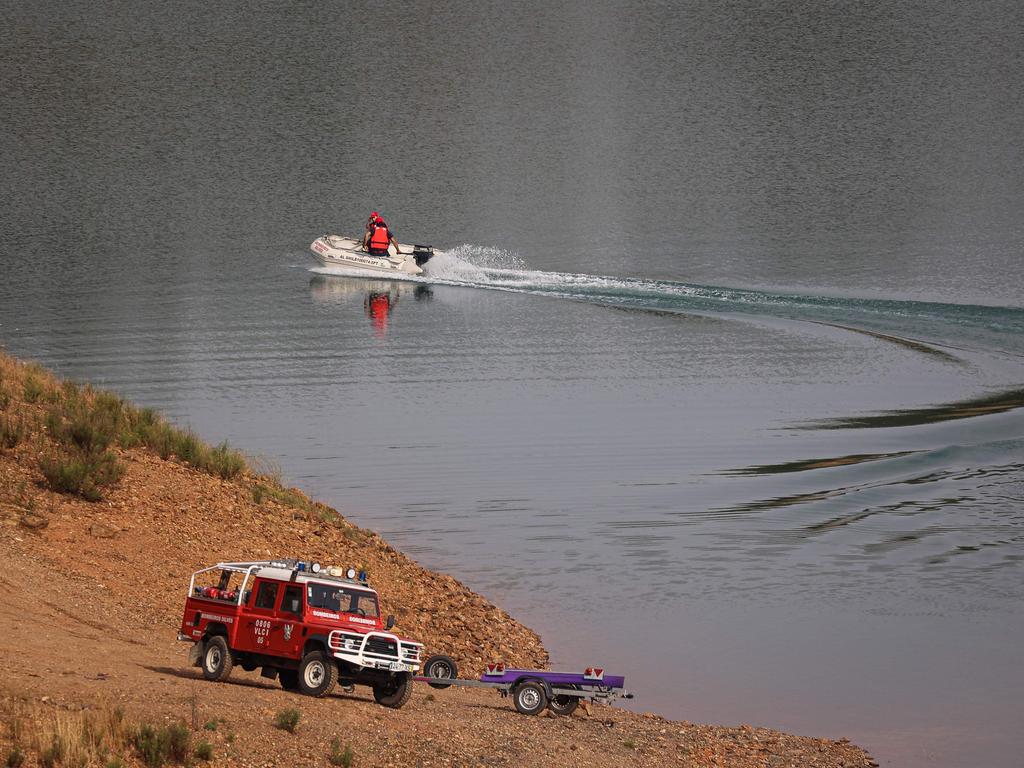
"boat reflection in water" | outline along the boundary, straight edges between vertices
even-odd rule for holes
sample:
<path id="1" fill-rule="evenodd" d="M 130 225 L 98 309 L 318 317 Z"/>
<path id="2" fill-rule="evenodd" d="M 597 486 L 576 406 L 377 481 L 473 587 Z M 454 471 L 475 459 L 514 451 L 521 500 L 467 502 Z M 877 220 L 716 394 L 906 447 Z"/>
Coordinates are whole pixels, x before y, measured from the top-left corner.
<path id="1" fill-rule="evenodd" d="M 386 335 L 391 314 L 397 305 L 401 296 L 411 293 L 417 301 L 432 298 L 432 293 L 430 287 L 422 284 L 412 285 L 392 280 L 369 279 L 357 277 L 317 274 L 310 280 L 310 288 L 313 299 L 319 303 L 349 304 L 361 298 L 366 316 L 370 319 L 372 327 L 380 338 Z"/>

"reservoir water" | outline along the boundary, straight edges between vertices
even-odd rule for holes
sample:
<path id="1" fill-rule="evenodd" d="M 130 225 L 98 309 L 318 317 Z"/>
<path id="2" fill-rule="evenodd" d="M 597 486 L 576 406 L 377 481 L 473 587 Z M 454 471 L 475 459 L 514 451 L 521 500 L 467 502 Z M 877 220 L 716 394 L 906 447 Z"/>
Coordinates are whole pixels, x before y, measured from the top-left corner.
<path id="1" fill-rule="evenodd" d="M 215 442 L 225 438 L 430 567 L 450 572 L 540 631 L 557 667 L 601 664 L 627 677 L 640 708 L 695 722 L 746 723 L 857 741 L 886 766 L 1017 766 L 1023 712 L 1024 540 L 1024 15 L 1016 2 L 907 4 L 613 3 L 280 4 L 259 1 L 242 5 L 6 4 L 0 39 L 0 342 L 9 352 L 154 406 Z M 323 232 L 358 233 L 369 210 L 381 210 L 403 240 L 445 248 L 422 279 L 399 282 L 317 271 L 307 244 Z"/>

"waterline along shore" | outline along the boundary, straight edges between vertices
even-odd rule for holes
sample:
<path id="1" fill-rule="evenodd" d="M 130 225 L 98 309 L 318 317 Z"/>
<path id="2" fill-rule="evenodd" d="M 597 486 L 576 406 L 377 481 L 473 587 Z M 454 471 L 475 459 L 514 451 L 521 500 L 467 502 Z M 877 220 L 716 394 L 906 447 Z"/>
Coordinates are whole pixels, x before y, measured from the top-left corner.
<path id="1" fill-rule="evenodd" d="M 339 512 L 306 496 L 225 443 L 212 447 L 153 412 L 86 385 L 60 380 L 46 370 L 0 353 L 0 548 L 6 565 L 0 577 L 7 598 L 0 603 L 4 679 L 0 686 L 0 759 L 31 765 L 149 765 L 207 760 L 214 765 L 405 765 L 874 766 L 872 758 L 850 742 L 795 736 L 749 725 L 730 727 L 693 724 L 599 705 L 570 717 L 524 717 L 490 692 L 416 686 L 412 700 L 401 710 L 379 708 L 363 688 L 315 699 L 290 693 L 255 672 L 236 671 L 226 683 L 205 682 L 175 637 L 190 573 L 218 561 L 294 556 L 366 570 L 382 601 L 382 611 L 397 616 L 397 631 L 457 660 L 464 675 L 477 675 L 489 661 L 534 668 L 546 668 L 549 656 L 537 634 L 454 578 L 422 568 L 375 533 L 352 524 Z"/>

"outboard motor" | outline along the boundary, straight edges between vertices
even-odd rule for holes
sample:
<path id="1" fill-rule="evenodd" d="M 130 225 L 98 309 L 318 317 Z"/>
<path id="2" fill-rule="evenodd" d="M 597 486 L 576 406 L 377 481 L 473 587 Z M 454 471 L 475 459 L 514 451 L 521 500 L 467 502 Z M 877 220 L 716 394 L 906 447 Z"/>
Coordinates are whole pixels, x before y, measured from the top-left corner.
<path id="1" fill-rule="evenodd" d="M 413 256 L 417 265 L 421 267 L 424 264 L 431 259 L 434 254 L 432 246 L 428 245 L 419 245 L 417 244 L 413 246 Z"/>

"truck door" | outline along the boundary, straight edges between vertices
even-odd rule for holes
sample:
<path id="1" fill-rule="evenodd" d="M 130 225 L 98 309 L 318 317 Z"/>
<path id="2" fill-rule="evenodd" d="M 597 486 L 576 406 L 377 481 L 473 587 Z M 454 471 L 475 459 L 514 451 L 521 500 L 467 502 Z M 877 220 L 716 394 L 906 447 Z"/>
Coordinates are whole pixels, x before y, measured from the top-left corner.
<path id="1" fill-rule="evenodd" d="M 269 654 L 273 654 L 271 639 L 275 629 L 280 635 L 281 629 L 275 613 L 277 601 L 283 591 L 281 582 L 269 580 L 258 580 L 254 586 L 255 593 L 251 604 L 246 612 L 246 620 L 237 639 L 237 643 L 240 649 Z"/>
<path id="2" fill-rule="evenodd" d="M 304 588 L 300 585 L 292 584 L 286 586 L 277 612 L 276 619 L 279 629 L 271 633 L 270 640 L 271 647 L 275 654 L 296 658 L 300 656 L 302 646 L 304 642 L 303 633 L 304 609 Z"/>

